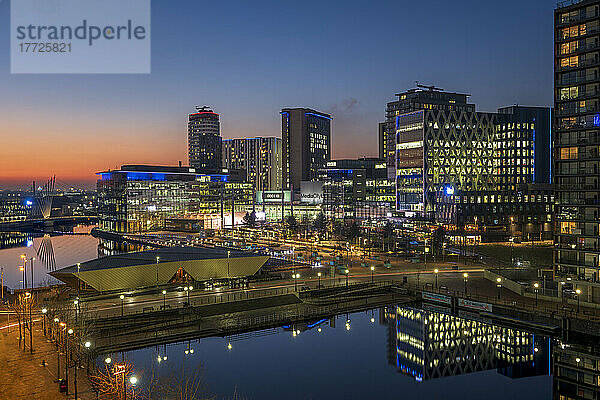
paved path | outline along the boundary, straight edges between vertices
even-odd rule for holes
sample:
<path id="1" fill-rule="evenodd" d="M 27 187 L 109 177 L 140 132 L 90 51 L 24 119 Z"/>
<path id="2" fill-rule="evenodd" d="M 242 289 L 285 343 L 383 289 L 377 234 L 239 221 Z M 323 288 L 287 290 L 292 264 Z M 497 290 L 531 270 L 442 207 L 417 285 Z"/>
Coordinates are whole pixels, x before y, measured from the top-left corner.
<path id="1" fill-rule="evenodd" d="M 9 331 L 6 327 L 6 316 L 3 314 L 0 326 L 0 399 L 57 400 L 74 399 L 73 387 L 73 368 L 69 372 L 69 386 L 70 392 L 69 396 L 59 392 L 56 381 L 57 367 L 57 354 L 55 344 L 44 337 L 41 322 L 34 323 L 34 330 L 33 343 L 34 353 L 30 354 L 28 336 L 26 343 L 26 350 L 19 349 L 18 332 L 18 326 L 12 326 Z M 85 375 L 85 368 L 79 370 L 78 377 L 78 398 L 85 400 L 96 398 L 95 394 L 91 392 L 89 384 Z M 64 377 L 64 355 L 61 355 L 61 377 Z M 46 365 L 42 367 L 42 361 L 45 361 Z M 11 325 L 15 322 L 11 318 Z"/>

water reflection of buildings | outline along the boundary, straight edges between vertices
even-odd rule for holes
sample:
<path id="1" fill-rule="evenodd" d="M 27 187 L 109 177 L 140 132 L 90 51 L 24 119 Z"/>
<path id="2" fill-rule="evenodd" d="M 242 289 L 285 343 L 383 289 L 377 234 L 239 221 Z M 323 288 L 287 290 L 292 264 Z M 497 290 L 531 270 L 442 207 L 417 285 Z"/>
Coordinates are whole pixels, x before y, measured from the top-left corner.
<path id="1" fill-rule="evenodd" d="M 0 249 L 4 249 L 29 246 L 32 242 L 32 237 L 29 233 L 13 232 L 0 232 Z"/>
<path id="2" fill-rule="evenodd" d="M 480 320 L 458 317 L 448 313 L 403 307 L 396 307 L 384 310 L 384 316 L 389 328 L 389 362 L 402 373 L 413 377 L 419 381 L 494 369 L 500 373 L 512 378 L 548 374 L 550 343 L 549 339 L 526 332 L 499 326 Z"/>
<path id="3" fill-rule="evenodd" d="M 598 344 L 590 345 L 576 345 L 560 343 L 554 347 L 554 399 L 562 400 L 581 399 L 587 399 L 596 400 L 600 399 L 600 348 Z"/>

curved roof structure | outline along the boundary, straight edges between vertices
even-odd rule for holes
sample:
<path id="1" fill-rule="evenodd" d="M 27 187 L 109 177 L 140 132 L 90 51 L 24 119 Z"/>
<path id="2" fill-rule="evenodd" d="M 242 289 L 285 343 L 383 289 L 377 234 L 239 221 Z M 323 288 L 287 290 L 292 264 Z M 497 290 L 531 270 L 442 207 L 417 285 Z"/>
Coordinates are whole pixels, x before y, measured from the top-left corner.
<path id="1" fill-rule="evenodd" d="M 269 258 L 269 256 L 234 250 L 191 247 L 170 247 L 155 250 L 136 252 L 104 257 L 81 263 L 78 271 L 77 264 L 48 273 L 52 276 L 64 282 L 76 286 L 78 279 L 98 291 L 107 291 L 138 288 L 167 284 L 174 276 L 180 268 L 197 281 L 243 277 L 255 274 Z"/>

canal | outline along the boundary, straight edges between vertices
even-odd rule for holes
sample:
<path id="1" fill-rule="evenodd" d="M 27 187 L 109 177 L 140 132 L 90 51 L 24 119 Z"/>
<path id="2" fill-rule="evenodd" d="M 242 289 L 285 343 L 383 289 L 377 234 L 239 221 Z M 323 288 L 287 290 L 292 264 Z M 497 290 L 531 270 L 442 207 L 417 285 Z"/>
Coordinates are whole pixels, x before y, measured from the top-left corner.
<path id="1" fill-rule="evenodd" d="M 467 318 L 462 318 L 441 312 L 416 308 L 392 306 L 366 312 L 340 316 L 299 326 L 288 326 L 231 337 L 216 337 L 151 347 L 125 353 L 105 354 L 97 358 L 97 365 L 104 369 L 106 358 L 111 360 L 109 372 L 124 361 L 133 367 L 130 375 L 137 378 L 136 390 L 167 397 L 167 393 L 159 391 L 181 389 L 181 382 L 198 387 L 205 398 L 229 399 L 236 398 L 263 399 L 387 399 L 408 398 L 505 399 L 509 398 L 552 399 L 553 384 L 551 353 L 557 342 L 551 339 Z"/>

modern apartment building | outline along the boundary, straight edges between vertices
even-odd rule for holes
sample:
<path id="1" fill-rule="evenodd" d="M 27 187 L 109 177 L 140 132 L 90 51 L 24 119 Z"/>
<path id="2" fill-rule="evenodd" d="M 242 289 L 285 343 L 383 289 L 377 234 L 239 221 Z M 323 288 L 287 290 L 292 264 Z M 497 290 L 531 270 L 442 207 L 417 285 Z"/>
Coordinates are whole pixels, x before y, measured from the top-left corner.
<path id="1" fill-rule="evenodd" d="M 313 181 L 317 179 L 318 170 L 325 166 L 331 155 L 331 115 L 306 108 L 285 108 L 281 110 L 282 122 L 282 153 L 283 187 L 287 189 L 299 190 L 301 181 Z"/>
<path id="2" fill-rule="evenodd" d="M 598 228 L 600 224 L 600 73 L 600 1 L 583 0 L 559 3 L 554 15 L 555 63 L 555 120 L 554 153 L 555 161 L 553 173 L 556 190 L 556 215 L 555 258 L 557 280 L 572 280 L 576 289 L 581 289 L 580 300 L 600 303 L 600 240 Z"/>
<path id="3" fill-rule="evenodd" d="M 207 107 L 197 107 L 197 112 L 188 115 L 188 145 L 189 165 L 198 172 L 207 173 L 216 173 L 220 172 L 221 166 L 221 158 L 222 154 L 221 149 L 220 116 Z"/>
<path id="4" fill-rule="evenodd" d="M 256 137 L 254 138 L 243 138 L 227 139 L 223 140 L 222 155 L 223 167 L 230 171 L 235 170 L 242 171 L 242 174 L 246 176 L 246 182 L 252 183 L 255 190 L 265 191 L 276 190 L 280 190 L 282 186 L 282 142 L 280 138 L 272 137 Z"/>

